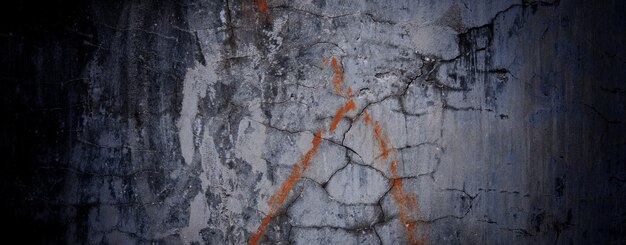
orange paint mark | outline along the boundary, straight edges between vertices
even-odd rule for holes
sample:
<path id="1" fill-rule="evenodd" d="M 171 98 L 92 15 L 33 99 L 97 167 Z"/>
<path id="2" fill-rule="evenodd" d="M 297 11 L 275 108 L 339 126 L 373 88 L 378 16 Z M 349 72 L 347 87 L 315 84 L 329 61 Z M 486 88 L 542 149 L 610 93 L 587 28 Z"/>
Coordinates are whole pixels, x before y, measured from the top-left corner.
<path id="1" fill-rule="evenodd" d="M 378 121 L 375 121 L 374 124 L 374 136 L 379 145 L 380 150 L 383 157 L 383 159 L 387 159 L 389 155 L 389 153 L 386 142 L 382 137 L 380 126 Z"/>
<path id="2" fill-rule="evenodd" d="M 271 219 L 278 211 L 280 207 L 284 202 L 289 192 L 307 168 L 312 157 L 317 151 L 322 138 L 321 137 L 322 130 L 318 129 L 315 133 L 312 142 L 312 146 L 301 159 L 300 163 L 295 163 L 293 168 L 289 176 L 281 185 L 278 191 L 269 198 L 268 205 L 270 205 L 270 212 L 266 215 L 265 215 L 256 231 L 252 234 L 249 241 L 249 245 L 254 245 L 258 243 Z"/>
<path id="3" fill-rule="evenodd" d="M 399 213 L 399 218 L 401 223 L 405 228 L 407 235 L 407 239 L 409 242 L 409 244 L 424 244 L 423 239 L 421 240 L 416 237 L 416 222 L 410 218 L 409 214 L 416 211 L 416 196 L 412 193 L 405 193 L 403 187 L 401 179 L 397 178 L 396 170 L 395 170 L 397 163 L 397 156 L 392 162 L 390 166 L 393 178 L 392 183 L 392 190 L 391 194 L 394 201 L 398 207 Z"/>
<path id="4" fill-rule="evenodd" d="M 271 216 L 268 214 L 263 218 L 259 227 L 252 235 L 249 241 L 249 245 L 254 245 L 258 243 L 258 241 L 261 237 L 265 230 L 267 225 L 268 225 L 271 220 Z"/>
<path id="5" fill-rule="evenodd" d="M 328 130 L 332 132 L 336 127 L 343 116 L 346 113 L 353 109 L 355 109 L 355 104 L 353 100 L 351 99 L 349 99 L 344 106 L 339 107 L 336 112 L 331 123 Z"/>
<path id="6" fill-rule="evenodd" d="M 405 194 L 402 182 L 397 172 L 398 154 L 393 145 L 388 142 L 388 140 L 382 131 L 379 122 L 371 118 L 367 111 L 363 111 L 363 119 L 367 125 L 372 125 L 373 133 L 374 138 L 378 144 L 380 152 L 384 159 L 388 159 L 390 154 L 393 153 L 393 159 L 390 163 L 390 172 L 392 176 L 392 188 L 391 195 L 398 207 L 400 221 L 405 228 L 407 233 L 407 238 L 410 244 L 424 244 L 424 238 L 418 238 L 416 235 L 417 222 L 410 218 L 410 214 L 417 211 L 417 199 L 414 193 L 409 192 Z M 321 142 L 322 129 L 315 132 L 312 142 L 312 147 L 306 153 L 299 162 L 295 163 L 291 172 L 287 179 L 282 183 L 277 191 L 269 198 L 268 203 L 270 210 L 263 218 L 258 228 L 251 236 L 249 241 L 249 245 L 256 245 L 262 236 L 272 217 L 275 216 L 281 206 L 284 202 L 288 194 L 310 164 L 310 160 L 316 153 Z M 344 114 L 356 108 L 354 100 L 350 98 L 352 92 L 352 88 L 348 86 L 345 96 L 349 99 L 346 103 L 338 108 L 329 126 L 329 132 L 334 131 Z M 330 61 L 333 71 L 332 84 L 336 93 L 341 95 L 343 78 L 343 70 L 334 56 Z M 266 0 L 256 0 L 259 9 L 262 13 L 267 10 L 267 4 Z M 321 62 L 323 66 L 328 63 L 328 59 L 324 58 Z"/>
<path id="7" fill-rule="evenodd" d="M 243 0 L 241 4 L 241 9 L 243 17 L 248 17 L 251 19 L 254 17 L 261 19 L 263 21 L 268 21 L 270 16 L 269 13 L 269 6 L 267 0 Z M 248 15 L 249 8 L 253 12 L 251 16 Z M 256 6 L 256 8 L 257 12 L 255 14 L 254 10 Z M 247 2 L 251 3 L 248 6 Z"/>
<path id="8" fill-rule="evenodd" d="M 397 174 L 397 161 L 395 158 L 394 161 L 391 162 L 390 167 L 390 171 L 392 175 L 396 176 Z"/>
<path id="9" fill-rule="evenodd" d="M 276 194 L 272 195 L 268 201 L 268 205 L 270 205 L 271 209 L 273 209 L 279 207 L 284 201 L 289 191 L 301 175 L 300 166 L 296 163 L 295 163 L 291 172 L 289 176 L 286 181 L 283 182 L 279 188 L 278 192 Z"/>
<path id="10" fill-rule="evenodd" d="M 371 121 L 371 118 L 367 112 L 365 110 L 364 115 L 364 120 L 368 125 Z"/>
<path id="11" fill-rule="evenodd" d="M 337 59 L 333 56 L 331 60 L 331 64 L 333 71 L 333 73 L 332 84 L 335 90 L 338 94 L 341 94 L 342 90 L 343 75 L 343 71 L 342 67 L 338 64 Z"/>
<path id="12" fill-rule="evenodd" d="M 314 137 L 312 141 L 313 148 L 308 151 L 305 155 L 302 161 L 302 165 L 303 167 L 302 171 L 305 171 L 309 164 L 310 160 L 312 157 L 317 151 L 318 147 L 321 142 L 321 136 L 322 130 L 320 130 L 318 129 L 314 135 Z"/>
<path id="13" fill-rule="evenodd" d="M 407 233 L 407 239 L 409 242 L 409 244 L 424 244 L 423 239 L 419 239 L 416 236 L 416 222 L 409 217 L 409 213 L 414 211 L 416 199 L 413 193 L 404 193 L 401 179 L 395 178 L 392 182 L 392 197 L 397 205 L 399 210 L 399 218 L 402 225 L 404 226 Z"/>
<path id="14" fill-rule="evenodd" d="M 392 150 L 393 158 L 389 166 L 392 177 L 392 189 L 391 194 L 394 201 L 398 207 L 400 221 L 405 228 L 409 244 L 424 244 L 424 238 L 419 239 L 416 235 L 417 222 L 410 218 L 409 214 L 418 211 L 417 203 L 417 199 L 414 193 L 405 193 L 402 185 L 402 181 L 397 172 L 397 166 L 398 160 L 397 151 Z M 373 131 L 375 140 L 378 142 L 380 152 L 384 159 L 387 159 L 390 153 L 387 146 L 389 144 L 393 150 L 394 146 L 388 143 L 382 132 L 379 122 L 371 119 L 370 115 L 364 110 L 364 120 L 368 125 L 373 124 Z"/>
<path id="15" fill-rule="evenodd" d="M 260 12 L 263 13 L 267 12 L 268 8 L 268 5 L 267 0 L 257 0 L 257 6 Z"/>

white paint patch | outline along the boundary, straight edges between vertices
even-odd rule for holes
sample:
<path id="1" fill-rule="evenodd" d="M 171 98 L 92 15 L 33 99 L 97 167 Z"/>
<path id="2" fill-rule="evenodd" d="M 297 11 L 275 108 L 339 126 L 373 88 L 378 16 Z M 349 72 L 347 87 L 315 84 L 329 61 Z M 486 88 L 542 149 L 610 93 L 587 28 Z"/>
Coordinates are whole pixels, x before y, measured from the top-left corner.
<path id="1" fill-rule="evenodd" d="M 236 156 L 251 164 L 253 171 L 257 172 L 258 171 L 265 166 L 265 162 L 262 158 L 262 153 L 265 148 L 266 134 L 266 130 L 265 126 L 246 117 L 241 120 L 238 131 L 239 132 L 236 144 L 235 151 Z"/>
<path id="2" fill-rule="evenodd" d="M 239 132 L 236 144 L 235 151 L 236 156 L 251 164 L 253 173 L 262 173 L 265 178 L 260 179 L 256 184 L 255 191 L 258 193 L 256 201 L 257 201 L 259 210 L 265 210 L 269 209 L 267 202 L 267 197 L 273 194 L 275 188 L 267 177 L 269 173 L 270 169 L 267 168 L 266 160 L 263 159 L 262 154 L 266 151 L 267 129 L 264 125 L 248 117 L 244 117 L 240 122 L 238 132 Z M 236 203 L 231 203 L 228 205 L 240 205 Z"/>
<path id="3" fill-rule="evenodd" d="M 187 227 L 183 228 L 180 232 L 183 241 L 187 244 L 194 242 L 203 242 L 200 233 L 202 229 L 206 228 L 210 219 L 210 213 L 208 209 L 206 196 L 205 196 L 204 192 L 199 192 L 194 198 L 190 204 L 189 217 L 189 222 Z"/>
<path id="4" fill-rule="evenodd" d="M 200 149 L 201 163 L 202 171 L 199 176 L 203 192 L 206 192 L 209 185 L 215 186 L 219 184 L 217 182 L 211 183 L 207 174 L 208 173 L 214 174 L 219 171 L 212 171 L 219 162 L 217 150 L 215 148 L 213 139 L 210 134 L 208 127 L 205 127 L 202 143 Z M 214 176 L 213 180 L 216 180 L 218 176 Z M 212 169 L 211 166 L 215 166 Z"/>
<path id="5" fill-rule="evenodd" d="M 182 241 L 186 244 L 190 244 L 194 242 L 204 243 L 200 233 L 202 229 L 208 227 L 208 222 L 210 219 L 211 212 L 208 206 L 208 201 L 206 198 L 206 192 L 209 185 L 210 184 L 207 172 L 211 164 L 217 163 L 217 153 L 213 144 L 213 140 L 210 135 L 208 128 L 205 127 L 204 133 L 202 137 L 200 148 L 201 164 L 202 170 L 199 175 L 202 191 L 196 195 L 190 204 L 189 213 L 189 222 L 187 226 L 183 228 L 178 232 L 174 231 L 170 231 L 170 233 L 176 232 L 181 235 Z"/>
<path id="6" fill-rule="evenodd" d="M 221 22 L 224 24 L 226 24 L 227 20 L 226 19 L 226 15 L 225 10 L 221 10 L 219 14 Z"/>
<path id="7" fill-rule="evenodd" d="M 209 88 L 209 95 L 213 97 L 215 93 L 213 86 L 217 80 L 217 76 L 214 71 L 214 64 L 210 64 L 204 66 L 196 62 L 196 65 L 194 69 L 189 69 L 185 77 L 183 87 L 183 97 L 181 113 L 177 123 L 181 151 L 186 164 L 190 164 L 193 159 L 193 155 L 195 150 L 194 145 L 194 131 L 193 126 L 198 110 L 198 104 L 200 99 L 205 97 Z"/>

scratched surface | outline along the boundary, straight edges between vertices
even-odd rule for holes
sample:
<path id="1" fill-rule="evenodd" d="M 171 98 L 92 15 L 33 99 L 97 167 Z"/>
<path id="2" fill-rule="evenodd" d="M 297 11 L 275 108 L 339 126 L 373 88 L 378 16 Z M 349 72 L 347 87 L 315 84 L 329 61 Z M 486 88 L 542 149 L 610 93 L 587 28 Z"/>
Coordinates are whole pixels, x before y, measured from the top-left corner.
<path id="1" fill-rule="evenodd" d="M 626 4 L 616 0 L 599 4 L 588 1 L 447 1 L 394 1 L 266 0 L 208 1 L 186 0 L 179 3 L 140 1 L 86 3 L 88 11 L 67 10 L 73 20 L 44 28 L 37 22 L 2 32 L 3 70 L 0 77 L 6 82 L 4 114 L 15 115 L 4 122 L 3 145 L 8 146 L 9 163 L 3 167 L 3 207 L 15 233 L 37 230 L 25 240 L 37 243 L 140 244 L 626 244 L 626 132 L 626 17 Z"/>

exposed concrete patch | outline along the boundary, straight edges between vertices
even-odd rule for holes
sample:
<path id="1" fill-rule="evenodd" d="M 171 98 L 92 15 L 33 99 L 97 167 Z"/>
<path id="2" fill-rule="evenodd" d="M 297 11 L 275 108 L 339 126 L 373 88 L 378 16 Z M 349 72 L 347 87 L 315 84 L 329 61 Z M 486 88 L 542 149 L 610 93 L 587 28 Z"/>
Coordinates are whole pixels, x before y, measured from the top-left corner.
<path id="1" fill-rule="evenodd" d="M 373 230 L 369 230 L 347 231 L 339 228 L 323 227 L 313 227 L 309 228 L 305 227 L 293 227 L 290 240 L 295 244 L 312 245 L 339 244 L 343 244 L 347 245 L 351 244 L 355 245 L 359 244 L 370 245 L 380 244 L 380 241 Z"/>
<path id="2" fill-rule="evenodd" d="M 192 199 L 191 204 L 189 208 L 189 217 L 188 226 L 180 230 L 182 240 L 187 244 L 190 244 L 194 242 L 202 242 L 202 238 L 200 233 L 202 229 L 206 228 L 210 219 L 208 204 L 205 194 L 206 193 L 200 192 Z"/>
<path id="3" fill-rule="evenodd" d="M 331 178 L 326 187 L 326 189 L 331 197 L 343 203 L 352 204 L 371 204 L 376 203 L 389 188 L 389 182 L 380 172 L 375 170 L 372 168 L 355 164 L 350 164 L 340 170 Z"/>
<path id="4" fill-rule="evenodd" d="M 434 56 L 443 59 L 451 59 L 459 55 L 458 39 L 457 34 L 452 28 L 446 26 L 432 25 L 427 26 L 422 26 L 418 27 L 412 40 L 418 52 L 428 56 Z M 435 42 L 431 41 L 433 40 L 438 40 Z"/>
<path id="5" fill-rule="evenodd" d="M 305 186 L 300 196 L 288 210 L 288 214 L 293 221 L 294 226 L 321 226 L 336 227 L 348 229 L 353 229 L 369 227 L 377 222 L 381 219 L 382 212 L 379 206 L 373 205 L 358 204 L 354 205 L 343 204 L 330 198 L 322 187 L 310 181 L 306 181 Z"/>
<path id="6" fill-rule="evenodd" d="M 323 141 L 319 147 L 319 153 L 314 156 L 311 161 L 312 167 L 308 169 L 305 172 L 303 176 L 311 179 L 321 184 L 326 183 L 337 170 L 343 167 L 348 163 L 348 159 L 346 157 L 346 152 L 347 150 L 343 147 L 327 141 Z"/>

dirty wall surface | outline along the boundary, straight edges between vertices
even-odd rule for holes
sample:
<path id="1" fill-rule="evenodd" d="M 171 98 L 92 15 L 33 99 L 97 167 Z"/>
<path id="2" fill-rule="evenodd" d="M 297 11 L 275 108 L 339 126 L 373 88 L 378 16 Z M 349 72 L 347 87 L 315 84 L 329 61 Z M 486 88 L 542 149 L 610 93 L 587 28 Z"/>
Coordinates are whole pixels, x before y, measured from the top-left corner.
<path id="1" fill-rule="evenodd" d="M 3 146 L 7 160 L 3 167 L 3 212 L 12 234 L 30 233 L 20 239 L 35 243 L 140 244 L 546 244 L 620 244 L 625 242 L 626 139 L 625 135 L 626 75 L 626 5 L 621 1 L 278 1 L 139 1 L 74 3 L 70 9 L 48 2 L 51 11 L 34 12 L 2 31 L 3 72 Z M 15 6 L 26 14 L 31 6 Z"/>

